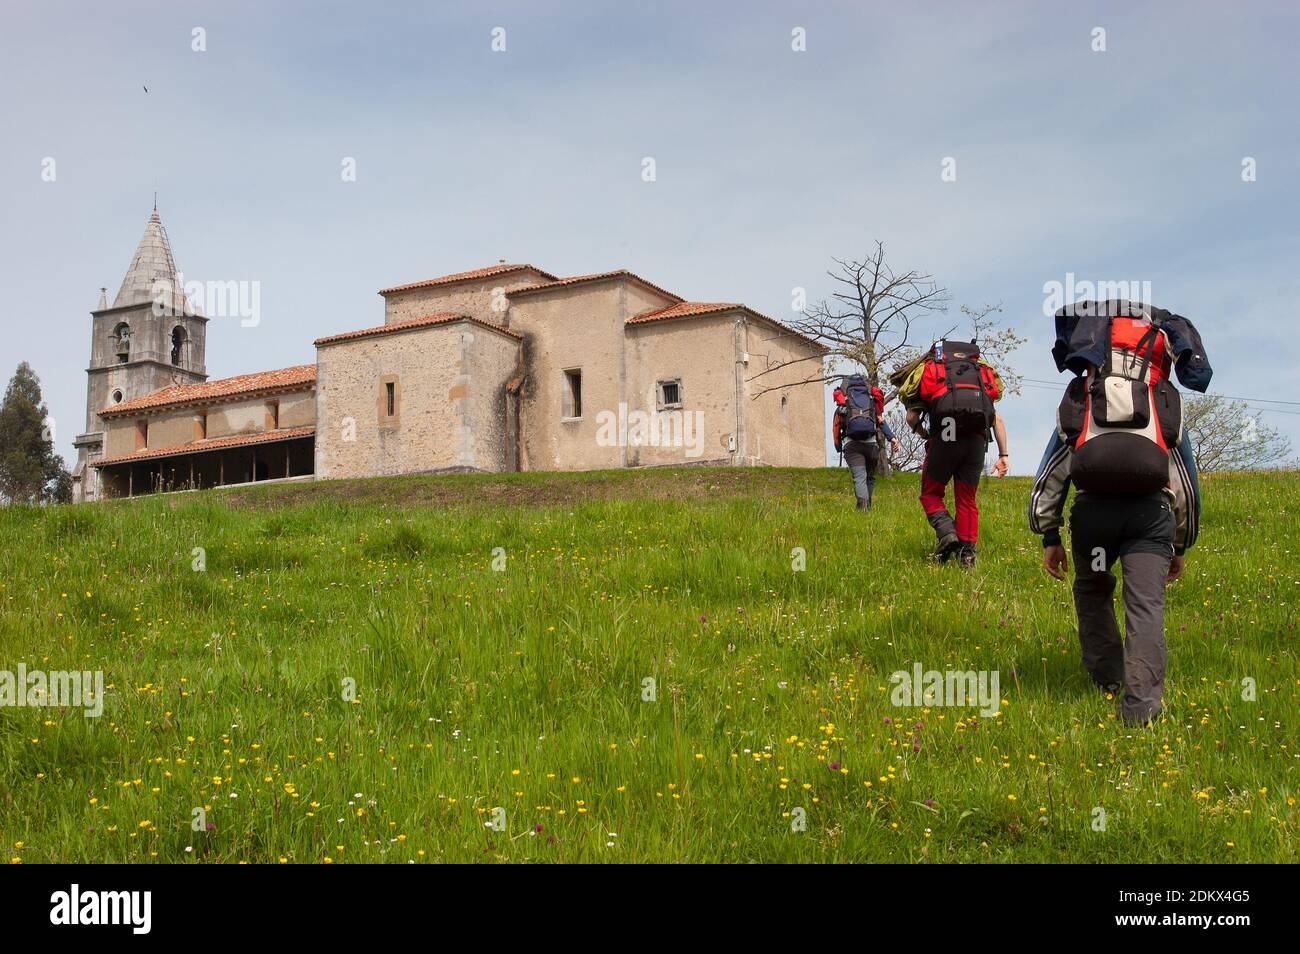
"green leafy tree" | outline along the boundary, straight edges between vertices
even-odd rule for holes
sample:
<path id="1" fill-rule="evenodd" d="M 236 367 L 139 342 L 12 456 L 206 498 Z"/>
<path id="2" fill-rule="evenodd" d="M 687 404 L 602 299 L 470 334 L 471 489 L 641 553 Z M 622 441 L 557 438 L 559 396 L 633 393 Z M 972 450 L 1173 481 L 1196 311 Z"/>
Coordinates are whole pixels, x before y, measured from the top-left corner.
<path id="1" fill-rule="evenodd" d="M 1221 395 L 1184 393 L 1184 426 L 1191 439 L 1191 444 L 1198 471 L 1205 472 L 1245 470 L 1286 466 L 1292 451 L 1290 439 L 1262 421 L 1260 412 L 1252 413 L 1246 403 L 1232 400 Z"/>
<path id="2" fill-rule="evenodd" d="M 71 481 L 60 457 L 55 453 L 52 430 L 48 420 L 48 410 L 42 401 L 39 380 L 27 362 L 21 362 L 6 390 L 0 410 L 0 499 L 7 503 L 24 502 L 28 503 L 61 502 L 71 498 Z"/>

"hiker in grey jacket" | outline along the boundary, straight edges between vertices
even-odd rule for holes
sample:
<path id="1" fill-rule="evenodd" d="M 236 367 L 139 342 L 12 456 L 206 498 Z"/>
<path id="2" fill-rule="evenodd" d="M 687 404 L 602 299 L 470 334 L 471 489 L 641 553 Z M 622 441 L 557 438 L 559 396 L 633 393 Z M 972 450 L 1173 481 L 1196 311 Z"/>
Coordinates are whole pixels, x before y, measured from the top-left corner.
<path id="1" fill-rule="evenodd" d="M 1071 546 L 1075 564 L 1074 594 L 1083 662 L 1097 686 L 1112 694 L 1124 690 L 1117 708 L 1127 724 L 1139 725 L 1152 721 L 1160 712 L 1167 656 L 1164 634 L 1165 586 L 1183 573 L 1186 552 L 1197 540 L 1201 502 L 1191 442 L 1185 430 L 1177 447 L 1168 454 L 1169 481 L 1166 488 L 1149 494 L 1102 495 L 1077 492 L 1070 516 Z M 1043 537 L 1045 569 L 1055 578 L 1063 580 L 1070 564 L 1061 539 L 1062 516 L 1070 482 L 1071 445 L 1065 442 L 1058 427 L 1052 435 L 1034 481 L 1029 508 L 1030 529 Z M 1116 578 L 1111 569 L 1117 559 L 1122 567 L 1127 640 L 1121 641 L 1112 601 Z"/>

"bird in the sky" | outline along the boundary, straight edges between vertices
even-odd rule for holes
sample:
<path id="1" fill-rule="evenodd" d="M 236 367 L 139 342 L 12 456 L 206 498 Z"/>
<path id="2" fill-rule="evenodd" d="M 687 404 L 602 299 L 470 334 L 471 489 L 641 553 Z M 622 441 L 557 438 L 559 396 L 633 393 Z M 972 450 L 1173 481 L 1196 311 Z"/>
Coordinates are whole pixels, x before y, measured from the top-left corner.
<path id="1" fill-rule="evenodd" d="M 143 90 L 147 93 L 148 93 L 148 89 L 147 86 L 142 86 Z"/>

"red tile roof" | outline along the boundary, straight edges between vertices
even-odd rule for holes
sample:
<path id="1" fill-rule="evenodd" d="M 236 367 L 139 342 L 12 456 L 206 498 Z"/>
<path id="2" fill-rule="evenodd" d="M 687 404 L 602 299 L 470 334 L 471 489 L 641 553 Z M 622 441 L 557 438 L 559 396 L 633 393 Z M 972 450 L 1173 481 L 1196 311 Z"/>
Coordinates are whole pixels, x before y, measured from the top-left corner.
<path id="1" fill-rule="evenodd" d="M 558 277 L 529 264 L 502 264 L 441 276 L 412 283 L 399 285 L 381 289 L 378 294 L 384 295 L 395 292 L 472 280 L 519 271 L 532 270 L 549 279 Z"/>
<path id="2" fill-rule="evenodd" d="M 193 384 L 173 386 L 105 408 L 99 412 L 101 417 L 112 417 L 169 406 L 208 402 L 254 392 L 296 389 L 314 385 L 316 374 L 316 364 L 306 364 L 282 369 L 247 374 Z"/>
<path id="3" fill-rule="evenodd" d="M 683 301 L 666 308 L 642 314 L 628 319 L 628 323 L 636 323 L 720 312 L 744 308 L 744 305 L 737 303 L 708 303 Z"/>
<path id="4" fill-rule="evenodd" d="M 258 433 L 200 440 L 162 448 L 147 449 L 124 455 L 91 461 L 92 465 L 98 467 L 185 454 L 189 454 L 296 439 L 314 435 L 315 429 L 313 425 Z"/>
<path id="5" fill-rule="evenodd" d="M 625 269 L 568 277 L 536 285 L 526 286 L 511 290 L 507 293 L 510 298 L 523 294 L 544 291 L 560 287 L 611 279 L 617 277 L 624 277 L 639 283 L 675 302 L 683 302 L 681 297 Z"/>
<path id="6" fill-rule="evenodd" d="M 496 331 L 515 338 L 522 337 L 506 328 L 465 314 L 449 312 L 441 312 L 425 316 L 386 324 L 324 337 L 316 339 L 315 343 L 317 347 L 342 341 L 409 330 L 415 328 L 454 322 L 467 321 Z"/>
<path id="7" fill-rule="evenodd" d="M 737 310 L 742 311 L 748 316 L 780 330 L 783 334 L 798 338 L 824 351 L 829 350 L 825 345 L 772 318 L 739 303 L 720 303 L 680 302 L 666 308 L 646 313 L 627 319 L 626 324 L 633 325 L 664 320 L 722 313 Z"/>

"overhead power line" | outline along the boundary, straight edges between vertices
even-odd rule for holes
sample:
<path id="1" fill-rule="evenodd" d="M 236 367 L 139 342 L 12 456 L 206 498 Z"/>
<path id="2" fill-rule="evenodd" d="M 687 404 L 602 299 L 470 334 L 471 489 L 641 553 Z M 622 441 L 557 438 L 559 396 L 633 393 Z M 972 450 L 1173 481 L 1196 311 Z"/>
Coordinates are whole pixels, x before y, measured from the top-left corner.
<path id="1" fill-rule="evenodd" d="M 1210 395 L 1240 402 L 1245 405 L 1248 409 L 1263 413 L 1278 414 L 1293 416 L 1300 416 L 1300 410 L 1288 410 L 1277 407 L 1263 407 L 1252 402 L 1259 399 L 1235 398 L 1224 395 Z M 1064 385 L 1060 382 L 1051 383 L 1035 379 L 1021 379 L 1021 386 L 1038 390 L 1053 391 L 1059 393 L 1063 391 Z M 1275 402 L 1280 404 L 1294 405 L 1300 402 Z"/>
<path id="2" fill-rule="evenodd" d="M 1247 397 L 1226 395 L 1213 392 L 1207 392 L 1207 396 L 1217 397 L 1228 400 L 1240 401 L 1252 404 L 1279 404 L 1300 407 L 1300 401 L 1290 401 L 1253 397 Z M 1022 378 L 1023 382 L 1062 388 L 1063 384 L 1059 381 L 1052 381 L 1028 378 Z M 1295 413 L 1293 412 L 1285 412 L 1279 411 L 1279 413 Z"/>

